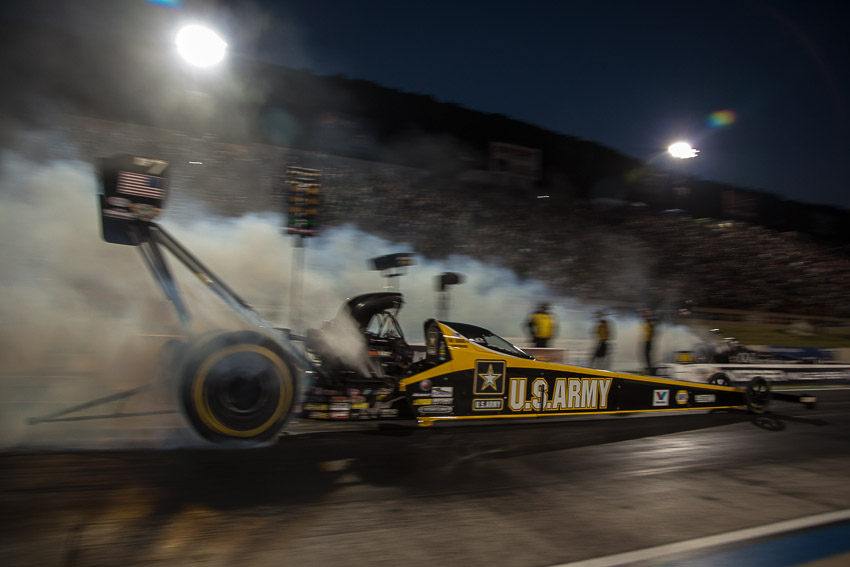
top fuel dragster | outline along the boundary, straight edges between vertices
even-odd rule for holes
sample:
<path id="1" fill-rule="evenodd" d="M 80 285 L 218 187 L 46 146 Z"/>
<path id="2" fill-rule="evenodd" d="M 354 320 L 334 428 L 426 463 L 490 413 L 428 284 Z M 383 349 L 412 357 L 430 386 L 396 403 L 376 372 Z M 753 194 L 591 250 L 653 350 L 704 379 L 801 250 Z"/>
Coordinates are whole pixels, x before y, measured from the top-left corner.
<path id="1" fill-rule="evenodd" d="M 656 373 L 668 378 L 731 386 L 737 383 L 745 383 L 755 377 L 760 377 L 771 382 L 787 385 L 850 383 L 850 365 L 823 361 L 817 359 L 764 352 L 748 348 L 732 337 L 705 341 L 696 345 L 694 350 L 676 352 L 673 362 L 665 363 L 658 366 Z M 719 329 L 712 329 L 712 335 L 718 336 L 723 332 Z"/>
<path id="2" fill-rule="evenodd" d="M 745 408 L 754 413 L 763 412 L 772 397 L 813 404 L 814 397 L 773 393 L 768 382 L 756 376 L 741 388 L 589 369 L 540 361 L 489 330 L 471 324 L 430 319 L 424 322 L 425 349 L 414 349 L 405 340 L 396 316 L 404 301 L 400 293 L 384 292 L 360 295 L 346 302 L 337 317 L 323 327 L 298 337 L 263 320 L 252 308 L 155 222 L 167 195 L 168 164 L 161 160 L 121 154 L 102 162 L 103 193 L 100 197 L 102 234 L 105 241 L 137 247 L 155 280 L 176 311 L 185 331 L 185 340 L 170 345 L 166 375 L 178 392 L 180 407 L 192 429 L 209 441 L 245 443 L 270 440 L 279 434 L 288 418 L 367 420 L 405 419 L 422 426 L 443 422 L 551 419 L 585 415 Z M 180 291 L 162 251 L 167 250 L 249 323 L 253 329 L 195 335 Z M 352 324 L 364 342 L 360 360 L 344 359 L 334 346 L 337 331 Z"/>

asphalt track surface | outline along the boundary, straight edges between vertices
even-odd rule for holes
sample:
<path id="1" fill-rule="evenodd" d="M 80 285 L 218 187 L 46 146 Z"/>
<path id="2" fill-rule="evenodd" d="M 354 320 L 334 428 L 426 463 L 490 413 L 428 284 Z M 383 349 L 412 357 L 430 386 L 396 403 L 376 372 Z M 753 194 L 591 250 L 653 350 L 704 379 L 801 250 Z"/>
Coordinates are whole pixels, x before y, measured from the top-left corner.
<path id="1" fill-rule="evenodd" d="M 40 446 L 31 442 L 0 453 L 0 566 L 334 565 L 602 566 L 607 565 L 850 565 L 850 390 L 817 391 L 820 402 L 814 411 L 790 403 L 774 403 L 769 414 L 756 418 L 743 412 L 620 417 L 555 423 L 414 429 L 293 422 L 278 442 L 268 447 L 234 450 L 212 447 L 151 448 L 153 438 L 181 425 L 177 415 L 157 414 L 157 428 L 142 423 L 154 417 L 125 412 L 126 418 L 34 425 L 66 429 L 71 440 L 78 424 L 111 439 L 121 430 L 126 448 L 63 449 L 56 435 Z"/>

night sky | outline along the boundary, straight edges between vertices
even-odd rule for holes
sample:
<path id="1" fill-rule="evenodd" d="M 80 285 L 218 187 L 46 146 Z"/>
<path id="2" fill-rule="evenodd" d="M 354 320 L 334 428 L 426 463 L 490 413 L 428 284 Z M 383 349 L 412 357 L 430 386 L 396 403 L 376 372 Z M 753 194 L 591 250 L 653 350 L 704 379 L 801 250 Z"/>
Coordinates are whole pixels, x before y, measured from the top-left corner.
<path id="1" fill-rule="evenodd" d="M 149 11 L 169 26 L 188 20 L 207 22 L 220 28 L 235 55 L 258 58 L 296 68 L 366 80 L 489 113 L 498 113 L 551 130 L 597 142 L 662 168 L 682 170 L 691 175 L 778 194 L 785 198 L 850 208 L 850 41 L 850 3 L 843 0 L 806 1 L 754 0 L 690 2 L 606 0 L 501 2 L 495 1 L 274 0 L 154 2 L 115 0 L 108 2 L 53 2 L 62 9 L 36 15 L 89 30 L 123 28 L 132 33 L 134 11 Z M 701 151 L 695 160 L 676 161 L 665 153 L 667 146 L 682 138 Z"/>

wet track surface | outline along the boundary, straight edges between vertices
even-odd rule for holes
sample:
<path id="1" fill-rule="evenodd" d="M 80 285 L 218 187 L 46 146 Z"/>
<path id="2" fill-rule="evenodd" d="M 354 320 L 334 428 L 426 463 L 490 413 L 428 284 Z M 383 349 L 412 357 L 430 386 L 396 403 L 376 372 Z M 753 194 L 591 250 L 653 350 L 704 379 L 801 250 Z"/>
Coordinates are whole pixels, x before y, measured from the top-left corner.
<path id="1" fill-rule="evenodd" d="M 294 423 L 274 446 L 245 450 L 200 448 L 69 451 L 17 448 L 0 455 L 0 502 L 3 526 L 0 532 L 0 564 L 5 565 L 295 565 L 554 565 L 685 541 L 812 515 L 850 509 L 850 391 L 817 392 L 821 401 L 813 412 L 792 404 L 776 403 L 770 414 L 758 418 L 742 413 L 627 417 L 542 424 L 406 429 Z"/>

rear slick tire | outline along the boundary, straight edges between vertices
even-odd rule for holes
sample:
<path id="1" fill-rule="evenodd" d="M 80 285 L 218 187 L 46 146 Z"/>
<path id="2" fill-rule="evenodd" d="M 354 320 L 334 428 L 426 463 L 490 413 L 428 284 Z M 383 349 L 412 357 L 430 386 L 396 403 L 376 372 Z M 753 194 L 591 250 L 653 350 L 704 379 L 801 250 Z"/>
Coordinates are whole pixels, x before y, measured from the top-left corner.
<path id="1" fill-rule="evenodd" d="M 272 440 L 278 435 L 290 413 L 295 397 L 295 375 L 280 346 L 274 339 L 254 331 L 221 332 L 202 338 L 188 348 L 180 372 L 179 394 L 181 409 L 197 433 L 207 440 L 216 443 L 231 443 L 241 445 L 251 445 Z"/>

